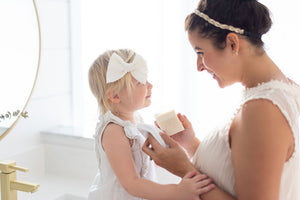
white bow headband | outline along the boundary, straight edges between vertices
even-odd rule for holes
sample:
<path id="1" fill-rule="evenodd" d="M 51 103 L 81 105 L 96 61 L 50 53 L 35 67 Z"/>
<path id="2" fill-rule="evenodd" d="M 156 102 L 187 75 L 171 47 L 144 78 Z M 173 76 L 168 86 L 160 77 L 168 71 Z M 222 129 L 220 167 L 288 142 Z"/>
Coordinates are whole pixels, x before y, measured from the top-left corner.
<path id="1" fill-rule="evenodd" d="M 135 79 L 143 84 L 146 84 L 148 71 L 146 62 L 140 55 L 136 54 L 134 59 L 132 63 L 126 63 L 120 56 L 115 53 L 113 53 L 109 61 L 108 66 L 106 77 L 106 83 L 109 83 L 114 82 L 120 79 L 126 74 L 130 71 L 131 74 Z"/>

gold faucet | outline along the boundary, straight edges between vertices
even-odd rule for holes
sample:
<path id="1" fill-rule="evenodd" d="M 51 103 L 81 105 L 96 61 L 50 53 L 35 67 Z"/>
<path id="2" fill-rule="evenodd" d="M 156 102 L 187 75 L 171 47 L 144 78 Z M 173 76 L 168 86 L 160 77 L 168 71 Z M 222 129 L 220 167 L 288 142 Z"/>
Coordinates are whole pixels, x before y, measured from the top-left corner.
<path id="1" fill-rule="evenodd" d="M 16 170 L 27 172 L 29 168 L 25 168 L 17 166 L 16 167 L 16 163 L 17 162 L 8 160 L 6 161 L 0 162 L 1 192 L 1 200 L 17 200 L 17 191 L 31 192 L 31 193 L 35 192 L 38 188 L 40 184 L 35 184 L 23 181 L 20 181 L 16 180 Z"/>

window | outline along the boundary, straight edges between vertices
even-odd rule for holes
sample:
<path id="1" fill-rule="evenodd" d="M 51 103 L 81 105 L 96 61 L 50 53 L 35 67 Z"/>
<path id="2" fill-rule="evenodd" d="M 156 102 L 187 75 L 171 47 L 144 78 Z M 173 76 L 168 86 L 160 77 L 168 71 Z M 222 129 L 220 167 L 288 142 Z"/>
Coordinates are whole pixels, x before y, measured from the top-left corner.
<path id="1" fill-rule="evenodd" d="M 180 71 L 181 47 L 184 36 L 183 24 L 184 18 L 181 9 L 181 1 L 163 1 L 159 0 L 147 1 L 134 0 L 124 1 L 120 0 L 106 1 L 94 1 L 91 0 L 82 2 L 82 48 L 84 95 L 85 99 L 84 101 L 85 133 L 89 134 L 94 132 L 95 123 L 97 116 L 97 106 L 95 98 L 91 94 L 88 84 L 87 73 L 88 69 L 97 56 L 109 49 L 128 48 L 132 49 L 143 56 L 147 61 L 149 69 L 149 80 L 153 85 L 152 107 L 140 111 L 145 121 L 152 123 L 154 114 L 170 109 L 174 109 L 178 110 L 180 100 L 179 95 L 181 88 L 180 82 L 176 80 L 179 76 Z M 172 3 L 172 10 L 168 5 Z"/>
<path id="2" fill-rule="evenodd" d="M 196 68 L 196 56 L 189 44 L 183 27 L 184 19 L 197 5 L 198 1 L 168 0 L 154 0 L 150 1 L 132 0 L 113 0 L 109 1 L 87 0 L 81 2 L 81 12 L 82 68 L 83 94 L 84 136 L 91 136 L 94 132 L 95 124 L 97 120 L 97 104 L 89 89 L 87 73 L 90 66 L 97 56 L 109 49 L 130 48 L 140 54 L 147 60 L 149 69 L 149 79 L 153 86 L 152 106 L 140 111 L 146 122 L 153 123 L 155 114 L 173 109 L 186 115 L 192 122 L 195 130 L 201 139 L 212 127 L 230 117 L 239 101 L 239 91 L 243 88 L 238 84 L 221 90 L 215 81 L 206 73 L 197 73 Z M 300 44 L 300 40 L 298 36 L 300 32 L 300 27 L 295 24 L 300 14 L 297 10 L 299 4 L 296 0 L 290 1 L 288 5 L 282 4 L 282 1 L 276 0 L 272 1 L 262 0 L 261 2 L 268 6 L 273 13 L 274 24 L 271 30 L 263 39 L 266 44 L 266 49 L 268 53 L 287 75 L 299 83 L 300 78 L 296 76 L 299 71 L 297 56 L 297 49 Z"/>

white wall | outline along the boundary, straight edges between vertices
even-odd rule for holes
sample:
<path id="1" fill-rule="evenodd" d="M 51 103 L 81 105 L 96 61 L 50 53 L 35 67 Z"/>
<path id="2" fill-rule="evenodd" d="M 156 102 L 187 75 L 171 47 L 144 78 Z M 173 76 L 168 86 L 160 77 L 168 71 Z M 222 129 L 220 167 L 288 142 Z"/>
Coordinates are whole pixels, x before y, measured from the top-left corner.
<path id="1" fill-rule="evenodd" d="M 11 155 L 22 151 L 40 143 L 40 137 L 39 132 L 60 124 L 71 124 L 71 83 L 70 52 L 69 30 L 70 26 L 69 19 L 69 0 L 36 0 L 40 17 L 42 36 L 42 54 L 40 70 L 37 84 L 32 98 L 26 110 L 29 112 L 29 118 L 23 119 L 22 117 L 12 130 L 4 139 L 0 141 L 0 158 L 4 158 L 8 155 Z"/>
<path id="2" fill-rule="evenodd" d="M 41 23 L 42 35 L 42 61 L 36 89 L 27 109 L 29 113 L 30 118 L 20 120 L 14 128 L 0 143 L 0 158 L 23 151 L 29 147 L 40 143 L 39 131 L 40 132 L 61 124 L 71 124 L 73 114 L 71 108 L 73 106 L 71 84 L 74 80 L 71 79 L 72 70 L 71 65 L 72 61 L 71 56 L 71 47 L 70 40 L 72 27 L 70 27 L 70 3 L 78 2 L 80 0 L 37 0 Z M 185 101 L 189 99 L 189 105 L 183 104 L 183 109 L 193 122 L 196 130 L 201 130 L 199 137 L 203 136 L 203 132 L 218 121 L 222 121 L 223 118 L 233 108 L 227 106 L 227 102 L 236 99 L 229 95 L 231 88 L 224 90 L 216 90 L 217 95 L 214 98 L 208 89 L 207 84 L 217 89 L 217 85 L 206 73 L 198 73 L 196 70 L 196 58 L 182 30 L 182 49 L 186 50 L 184 57 L 181 62 L 183 77 L 188 77 L 188 79 L 177 81 L 182 83 L 179 90 L 184 97 Z M 297 10 L 299 2 L 294 0 L 287 4 L 283 4 L 278 0 L 270 2 L 261 1 L 269 6 L 274 16 L 274 26 L 267 35 L 266 40 L 267 51 L 274 60 L 283 70 L 298 82 L 300 81 L 297 71 L 298 67 L 298 53 L 297 49 L 300 43 L 298 35 L 300 31 L 296 23 L 300 13 Z M 191 12 L 190 7 L 194 7 L 199 0 L 193 0 L 187 6 L 186 2 L 182 2 L 182 6 L 186 8 L 183 12 L 187 13 Z M 226 110 L 221 114 L 217 115 L 220 106 L 228 108 L 228 112 Z M 205 81 L 205 85 L 199 83 L 200 79 Z M 198 90 L 191 92 L 194 87 Z"/>

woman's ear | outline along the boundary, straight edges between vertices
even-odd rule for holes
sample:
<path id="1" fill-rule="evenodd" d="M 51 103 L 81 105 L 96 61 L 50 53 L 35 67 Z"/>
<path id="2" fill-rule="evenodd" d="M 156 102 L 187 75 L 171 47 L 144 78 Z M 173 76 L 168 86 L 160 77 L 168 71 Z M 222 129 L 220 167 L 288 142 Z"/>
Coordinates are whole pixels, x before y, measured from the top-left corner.
<path id="1" fill-rule="evenodd" d="M 227 42 L 227 44 L 231 50 L 234 54 L 238 55 L 240 50 L 240 39 L 236 33 L 232 33 L 232 32 L 228 34 L 226 38 Z"/>
<path id="2" fill-rule="evenodd" d="M 120 103 L 120 101 L 119 94 L 113 90 L 108 90 L 106 93 L 106 94 L 108 98 L 111 102 L 116 104 L 119 103 Z"/>

